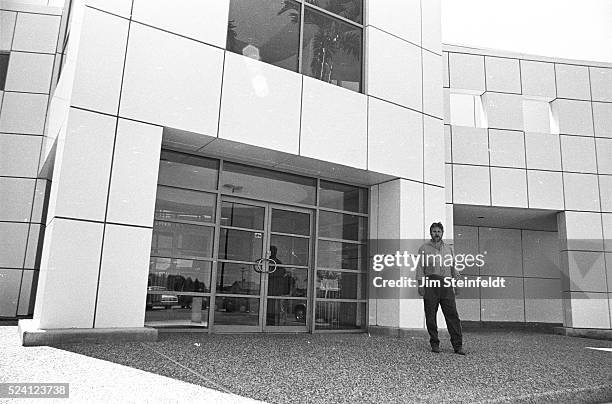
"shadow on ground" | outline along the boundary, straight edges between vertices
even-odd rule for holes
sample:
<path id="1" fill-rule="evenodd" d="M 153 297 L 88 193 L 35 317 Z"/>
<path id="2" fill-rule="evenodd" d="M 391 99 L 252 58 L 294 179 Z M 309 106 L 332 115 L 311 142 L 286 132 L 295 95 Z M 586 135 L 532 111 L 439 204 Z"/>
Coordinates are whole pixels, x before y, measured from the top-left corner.
<path id="1" fill-rule="evenodd" d="M 495 331 L 465 332 L 467 356 L 454 355 L 447 340 L 441 354 L 430 353 L 425 337 L 396 338 L 363 334 L 232 335 L 184 334 L 161 334 L 158 343 L 128 343 L 108 345 L 77 344 L 56 346 L 61 349 L 125 365 L 199 385 L 273 403 L 410 402 L 574 402 L 599 402 L 612 401 L 612 353 L 598 350 L 591 350 L 586 347 L 612 347 L 612 342 L 519 331 Z"/>

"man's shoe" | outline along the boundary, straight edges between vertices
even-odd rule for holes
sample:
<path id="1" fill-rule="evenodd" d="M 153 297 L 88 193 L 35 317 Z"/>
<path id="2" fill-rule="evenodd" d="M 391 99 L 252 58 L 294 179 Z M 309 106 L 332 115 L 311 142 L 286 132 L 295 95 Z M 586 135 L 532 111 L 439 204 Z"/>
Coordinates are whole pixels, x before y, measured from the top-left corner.
<path id="1" fill-rule="evenodd" d="M 439 353 L 441 352 L 439 346 L 432 346 L 431 349 L 431 351 L 435 353 Z"/>
<path id="2" fill-rule="evenodd" d="M 459 348 L 454 350 L 455 354 L 464 355 L 466 355 L 466 353 L 463 348 Z"/>

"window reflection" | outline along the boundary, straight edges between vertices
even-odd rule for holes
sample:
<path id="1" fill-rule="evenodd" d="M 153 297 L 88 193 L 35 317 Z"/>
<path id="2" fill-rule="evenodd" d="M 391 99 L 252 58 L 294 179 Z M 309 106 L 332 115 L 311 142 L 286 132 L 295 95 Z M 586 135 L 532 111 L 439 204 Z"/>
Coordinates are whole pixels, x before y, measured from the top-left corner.
<path id="1" fill-rule="evenodd" d="M 306 0 L 306 2 L 321 8 L 347 19 L 354 21 L 358 23 L 362 23 L 362 0 Z"/>
<path id="2" fill-rule="evenodd" d="M 368 209 L 368 193 L 366 189 L 348 185 L 324 181 L 321 181 L 320 198 L 320 206 L 334 209 L 343 210 L 361 213 L 367 213 Z"/>
<path id="3" fill-rule="evenodd" d="M 260 291 L 260 281 L 261 275 L 253 270 L 253 266 L 249 264 L 219 263 L 217 269 L 217 280 L 216 289 L 217 293 L 238 294 L 257 295 Z"/>
<path id="4" fill-rule="evenodd" d="M 319 241 L 318 256 L 318 267 L 323 268 L 347 269 L 358 270 L 363 269 L 365 262 L 365 256 L 366 250 L 364 245 L 321 240 Z"/>
<path id="5" fill-rule="evenodd" d="M 297 72 L 297 66 L 299 47 L 300 17 L 300 4 L 294 1 L 270 0 L 231 0 L 230 7 L 227 40 L 227 49 L 233 52 L 287 69 Z"/>
<path id="6" fill-rule="evenodd" d="M 302 68 L 303 73 L 314 78 L 359 92 L 361 81 L 361 63 L 362 41 L 361 29 L 351 25 L 332 18 L 319 12 L 306 9 L 305 15 Z"/>
<path id="7" fill-rule="evenodd" d="M 339 213 L 329 212 L 321 210 L 319 218 L 319 236 L 329 238 L 350 240 L 357 241 L 365 241 L 367 236 L 367 219 L 361 216 L 351 215 Z"/>
<path id="8" fill-rule="evenodd" d="M 213 190 L 217 188 L 218 166 L 218 161 L 201 157 L 167 151 L 163 150 L 161 154 L 160 164 L 159 169 L 158 184 L 185 188 L 207 190 Z"/>
<path id="9" fill-rule="evenodd" d="M 157 197 L 155 209 L 155 219 L 180 220 L 195 222 L 214 222 L 214 213 L 216 202 L 216 198 L 214 195 L 201 192 L 159 186 L 157 192 Z"/>
<path id="10" fill-rule="evenodd" d="M 335 271 L 318 270 L 317 275 L 316 286 L 317 298 L 332 299 L 364 299 L 365 295 L 366 273 L 355 273 Z"/>
<path id="11" fill-rule="evenodd" d="M 209 297 L 193 296 L 183 294 L 165 293 L 157 291 L 157 292 L 147 294 L 147 299 L 145 317 L 145 323 L 149 326 L 162 327 L 166 326 L 175 327 L 198 327 L 207 328 L 209 323 Z"/>
<path id="12" fill-rule="evenodd" d="M 156 220 L 154 223 L 151 252 L 153 256 L 174 257 L 201 258 L 207 258 L 212 257 L 213 235 L 214 228 L 205 226 L 168 222 Z"/>
<path id="13" fill-rule="evenodd" d="M 211 266 L 211 262 L 184 259 L 180 259 L 156 257 L 151 257 L 148 281 L 148 288 L 158 288 L 155 290 L 163 290 L 183 292 L 209 293 Z"/>
<path id="14" fill-rule="evenodd" d="M 317 329 L 362 329 L 365 325 L 365 303 L 339 302 L 326 302 L 320 301 L 316 303 L 315 314 L 315 323 Z"/>

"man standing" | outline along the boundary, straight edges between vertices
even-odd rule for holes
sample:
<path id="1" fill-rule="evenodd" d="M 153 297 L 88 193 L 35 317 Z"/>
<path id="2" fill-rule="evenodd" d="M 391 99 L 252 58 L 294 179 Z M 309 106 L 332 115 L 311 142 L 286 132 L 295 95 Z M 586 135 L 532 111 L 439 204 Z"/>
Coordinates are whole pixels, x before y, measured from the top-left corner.
<path id="1" fill-rule="evenodd" d="M 444 230 L 441 222 L 431 224 L 430 229 L 431 240 L 426 243 L 419 248 L 419 261 L 416 271 L 419 295 L 423 296 L 427 330 L 430 336 L 430 341 L 432 352 L 439 353 L 440 351 L 436 315 L 437 317 L 438 306 L 441 306 L 446 322 L 454 352 L 461 355 L 465 355 L 462 345 L 462 333 L 460 321 L 456 308 L 454 287 L 444 285 L 444 278 L 457 278 L 457 272 L 454 267 L 454 250 L 442 240 Z"/>

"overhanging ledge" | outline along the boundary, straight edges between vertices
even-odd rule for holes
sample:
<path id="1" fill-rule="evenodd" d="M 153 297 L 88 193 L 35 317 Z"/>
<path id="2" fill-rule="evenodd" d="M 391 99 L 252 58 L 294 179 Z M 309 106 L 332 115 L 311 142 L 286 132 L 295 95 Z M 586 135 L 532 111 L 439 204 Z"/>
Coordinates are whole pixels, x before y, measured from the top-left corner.
<path id="1" fill-rule="evenodd" d="M 157 329 L 146 327 L 122 328 L 98 328 L 84 329 L 74 328 L 52 329 L 42 329 L 38 328 L 37 321 L 29 319 L 19 321 L 18 330 L 22 346 L 43 346 L 70 343 L 104 343 L 127 342 L 148 342 L 157 341 L 158 335 Z"/>

